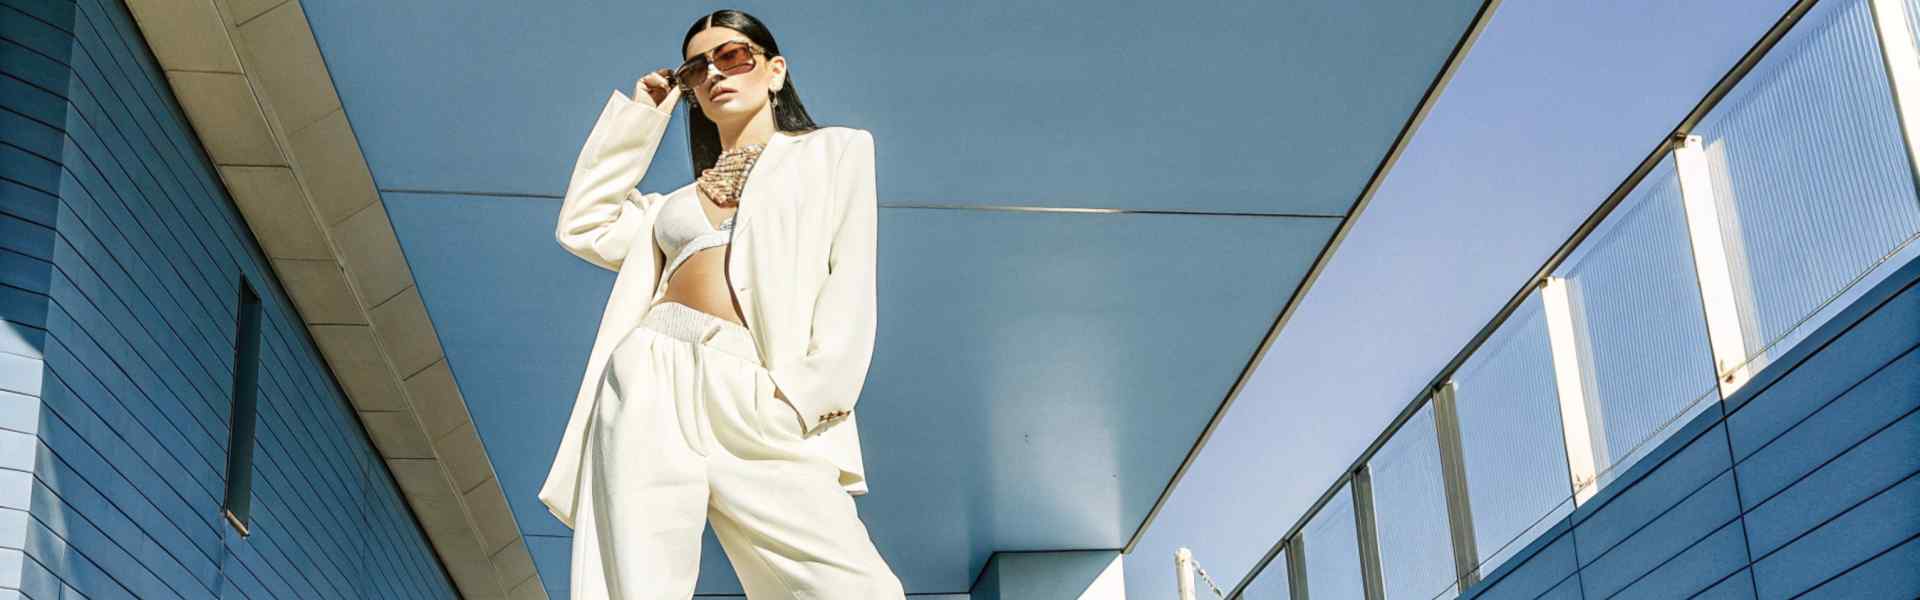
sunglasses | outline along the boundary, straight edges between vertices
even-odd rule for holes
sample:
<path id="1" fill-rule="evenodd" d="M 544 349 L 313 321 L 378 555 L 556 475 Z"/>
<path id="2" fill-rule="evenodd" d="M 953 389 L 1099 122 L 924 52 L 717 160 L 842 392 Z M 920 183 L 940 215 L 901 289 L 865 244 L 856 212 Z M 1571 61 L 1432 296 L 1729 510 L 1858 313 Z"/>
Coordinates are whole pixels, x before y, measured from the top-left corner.
<path id="1" fill-rule="evenodd" d="M 688 60 L 672 72 L 673 83 L 681 88 L 684 96 L 692 99 L 695 88 L 703 87 L 707 81 L 711 70 L 727 76 L 736 76 L 748 73 L 757 67 L 760 61 L 757 57 L 766 55 L 766 50 L 748 40 L 736 39 L 721 44 Z"/>

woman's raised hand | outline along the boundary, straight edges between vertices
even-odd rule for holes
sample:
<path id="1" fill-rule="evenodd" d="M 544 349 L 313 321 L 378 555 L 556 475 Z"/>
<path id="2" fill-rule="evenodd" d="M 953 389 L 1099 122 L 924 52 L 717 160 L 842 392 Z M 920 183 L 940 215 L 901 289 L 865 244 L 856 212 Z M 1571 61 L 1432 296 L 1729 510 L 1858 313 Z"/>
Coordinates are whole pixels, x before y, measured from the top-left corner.
<path id="1" fill-rule="evenodd" d="M 671 73 L 671 69 L 661 68 L 642 77 L 636 83 L 634 98 L 646 97 L 650 99 L 656 107 L 663 111 L 671 111 L 679 98 L 680 92 L 679 86 L 674 85 L 669 82 L 667 75 Z"/>

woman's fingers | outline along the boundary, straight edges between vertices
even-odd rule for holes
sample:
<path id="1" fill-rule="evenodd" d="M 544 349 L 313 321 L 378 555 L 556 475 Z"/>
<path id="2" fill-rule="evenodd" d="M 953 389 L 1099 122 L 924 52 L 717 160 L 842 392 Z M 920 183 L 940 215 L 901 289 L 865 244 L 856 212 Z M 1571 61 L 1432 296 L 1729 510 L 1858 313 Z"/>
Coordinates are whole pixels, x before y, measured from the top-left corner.
<path id="1" fill-rule="evenodd" d="M 664 68 L 645 74 L 635 84 L 635 97 L 638 98 L 644 95 L 657 105 L 661 104 L 663 99 L 677 86 L 672 86 L 665 75 L 671 71 Z"/>

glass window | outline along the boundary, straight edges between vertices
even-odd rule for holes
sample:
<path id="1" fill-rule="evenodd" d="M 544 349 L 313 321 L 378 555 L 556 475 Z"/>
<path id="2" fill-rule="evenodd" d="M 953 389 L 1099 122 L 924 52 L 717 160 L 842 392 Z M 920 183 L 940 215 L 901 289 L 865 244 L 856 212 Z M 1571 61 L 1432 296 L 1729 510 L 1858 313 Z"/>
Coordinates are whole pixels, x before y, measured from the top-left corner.
<path id="1" fill-rule="evenodd" d="M 1283 548 L 1255 577 L 1242 591 L 1239 597 L 1242 600 L 1290 600 L 1289 583 L 1286 571 L 1287 559 L 1287 551 Z"/>
<path id="2" fill-rule="evenodd" d="M 1303 531 L 1306 578 L 1309 598 L 1324 600 L 1364 598 L 1364 592 L 1351 484 L 1344 484 L 1327 504 L 1308 522 Z"/>
<path id="3" fill-rule="evenodd" d="M 1531 295 L 1456 371 L 1452 383 L 1460 427 L 1469 501 L 1473 514 L 1474 535 L 1481 575 L 1489 574 L 1539 534 L 1568 515 L 1573 505 L 1550 347 L 1539 294 Z"/>
<path id="4" fill-rule="evenodd" d="M 1920 233 L 1920 205 L 1869 6 L 1862 0 L 1818 3 L 1695 129 L 1705 147 L 1749 370 L 1757 370 L 1794 345 L 1819 322 L 1807 318 L 1845 305 L 1832 300 L 1871 275 L 1885 276 L 1888 258 Z"/>
<path id="5" fill-rule="evenodd" d="M 1600 477 L 1592 489 L 1602 487 L 1698 409 L 1710 404 L 1703 400 L 1718 399 L 1715 370 L 1710 351 L 1686 218 L 1673 158 L 1669 154 L 1552 274 L 1565 291 L 1563 310 L 1570 316 L 1572 338 L 1565 348 L 1575 353 L 1592 459 Z"/>
<path id="6" fill-rule="evenodd" d="M 247 536 L 250 522 L 250 496 L 259 357 L 261 306 L 259 297 L 242 276 L 239 287 L 241 295 L 237 319 L 230 417 L 230 434 L 224 503 L 224 514 L 230 524 L 243 535 Z"/>
<path id="7" fill-rule="evenodd" d="M 1455 578 L 1448 516 L 1433 404 L 1429 402 L 1395 433 L 1369 462 L 1384 592 L 1389 600 L 1430 600 L 1438 596 L 1453 595 Z"/>

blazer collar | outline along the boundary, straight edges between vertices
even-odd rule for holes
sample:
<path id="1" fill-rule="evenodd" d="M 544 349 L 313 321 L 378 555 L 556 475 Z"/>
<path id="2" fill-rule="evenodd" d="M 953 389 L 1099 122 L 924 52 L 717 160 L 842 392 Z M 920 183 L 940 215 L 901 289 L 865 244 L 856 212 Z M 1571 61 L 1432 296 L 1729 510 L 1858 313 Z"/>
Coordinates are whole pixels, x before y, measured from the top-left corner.
<path id="1" fill-rule="evenodd" d="M 785 150 L 810 132 L 797 134 L 789 132 L 776 130 L 766 143 L 766 146 L 755 160 L 754 164 L 748 175 L 741 193 L 741 198 L 753 198 L 765 178 L 760 175 L 770 172 L 784 156 Z M 752 205 L 757 203 L 749 201 L 742 204 L 740 211 L 746 211 Z"/>
<path id="2" fill-rule="evenodd" d="M 769 147 L 788 143 L 795 140 L 805 133 L 796 133 L 779 130 L 776 130 L 773 135 L 769 138 L 768 145 Z"/>
<path id="3" fill-rule="evenodd" d="M 762 156 L 764 158 L 766 152 L 778 147 L 790 144 L 806 134 L 807 133 L 798 133 L 776 130 L 765 143 L 766 147 L 763 151 Z"/>

